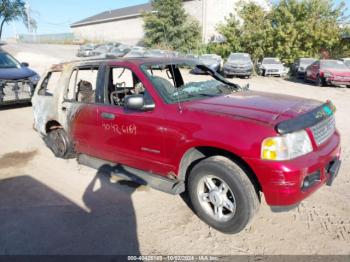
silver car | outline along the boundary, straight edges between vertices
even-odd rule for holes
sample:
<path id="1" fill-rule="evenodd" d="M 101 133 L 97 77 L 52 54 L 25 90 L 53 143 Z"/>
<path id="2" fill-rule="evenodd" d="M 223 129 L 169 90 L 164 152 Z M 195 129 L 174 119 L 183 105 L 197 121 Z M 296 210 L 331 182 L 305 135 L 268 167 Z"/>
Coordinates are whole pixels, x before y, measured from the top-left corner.
<path id="1" fill-rule="evenodd" d="M 289 69 L 285 67 L 283 63 L 281 62 L 279 58 L 273 57 L 267 57 L 263 59 L 261 63 L 258 64 L 259 71 L 260 75 L 265 76 L 276 76 L 285 77 L 288 73 Z"/>

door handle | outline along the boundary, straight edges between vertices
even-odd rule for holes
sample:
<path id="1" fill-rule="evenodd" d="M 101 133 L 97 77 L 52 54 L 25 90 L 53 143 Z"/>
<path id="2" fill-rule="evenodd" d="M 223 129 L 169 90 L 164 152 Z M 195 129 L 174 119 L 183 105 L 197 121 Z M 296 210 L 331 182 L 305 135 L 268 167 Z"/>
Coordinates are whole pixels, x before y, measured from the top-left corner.
<path id="1" fill-rule="evenodd" d="M 65 111 L 63 112 L 67 111 L 67 107 L 63 106 L 61 109 L 63 110 L 61 111 Z"/>
<path id="2" fill-rule="evenodd" d="M 108 113 L 104 112 L 102 114 L 101 112 L 101 117 L 108 120 L 114 120 L 116 117 L 116 115 L 112 113 Z"/>

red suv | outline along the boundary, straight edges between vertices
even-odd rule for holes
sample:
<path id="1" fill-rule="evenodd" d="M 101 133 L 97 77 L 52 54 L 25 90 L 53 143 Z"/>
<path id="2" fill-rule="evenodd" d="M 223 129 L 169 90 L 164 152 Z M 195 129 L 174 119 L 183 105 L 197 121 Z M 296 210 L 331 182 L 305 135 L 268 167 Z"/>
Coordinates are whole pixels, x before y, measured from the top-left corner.
<path id="1" fill-rule="evenodd" d="M 42 136 L 55 155 L 62 158 L 77 157 L 80 163 L 99 169 L 106 164 L 115 167 L 116 174 L 126 179 L 135 180 L 171 194 L 188 193 L 195 213 L 209 225 L 225 233 L 236 233 L 242 231 L 257 211 L 260 204 L 260 197 L 263 193 L 267 203 L 275 211 L 287 210 L 294 207 L 324 184 L 331 185 L 340 168 L 340 137 L 335 125 L 335 109 L 331 102 L 322 102 L 283 95 L 250 91 L 228 81 L 211 69 L 192 60 L 176 58 L 130 58 L 117 60 L 94 60 L 54 66 L 40 82 L 33 98 L 34 127 Z M 196 68 L 208 74 L 198 76 L 189 73 Z"/>
<path id="2" fill-rule="evenodd" d="M 345 62 L 338 60 L 320 60 L 316 61 L 307 68 L 305 74 L 305 80 L 307 81 L 309 80 L 315 82 L 315 84 L 319 86 L 332 85 L 345 85 L 350 88 L 350 68 L 346 66 Z"/>

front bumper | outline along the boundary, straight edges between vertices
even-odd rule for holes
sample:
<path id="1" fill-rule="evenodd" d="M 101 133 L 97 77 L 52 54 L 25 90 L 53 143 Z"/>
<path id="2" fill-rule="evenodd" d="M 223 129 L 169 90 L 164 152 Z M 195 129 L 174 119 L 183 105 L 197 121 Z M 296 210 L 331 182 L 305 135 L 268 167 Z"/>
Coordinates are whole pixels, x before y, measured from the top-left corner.
<path id="1" fill-rule="evenodd" d="M 250 69 L 240 69 L 228 68 L 224 68 L 223 72 L 225 72 L 223 73 L 227 75 L 240 76 L 248 76 L 252 75 L 252 71 L 254 70 Z"/>
<path id="2" fill-rule="evenodd" d="M 284 71 L 269 69 L 271 70 L 265 70 L 265 76 L 269 75 L 270 76 L 283 76 L 287 75 L 288 72 Z"/>
<path id="3" fill-rule="evenodd" d="M 245 159 L 257 176 L 262 188 L 267 204 L 273 207 L 284 207 L 288 209 L 291 206 L 295 206 L 326 183 L 330 185 L 339 170 L 340 162 L 339 160 L 341 151 L 340 144 L 340 137 L 338 132 L 336 132 L 328 141 L 313 152 L 305 156 L 292 160 L 279 162 L 260 160 L 262 159 Z M 308 188 L 303 188 L 303 184 L 305 178 L 317 173 L 319 173 L 319 179 L 316 181 Z"/>
<path id="4" fill-rule="evenodd" d="M 0 105 L 5 105 L 21 103 L 27 103 L 31 101 L 31 96 L 32 98 L 36 85 L 37 84 L 27 79 L 21 79 L 19 80 L 0 80 Z"/>
<path id="5" fill-rule="evenodd" d="M 327 84 L 332 85 L 348 85 L 346 86 L 350 85 L 350 77 L 346 78 L 326 78 L 325 81 Z"/>

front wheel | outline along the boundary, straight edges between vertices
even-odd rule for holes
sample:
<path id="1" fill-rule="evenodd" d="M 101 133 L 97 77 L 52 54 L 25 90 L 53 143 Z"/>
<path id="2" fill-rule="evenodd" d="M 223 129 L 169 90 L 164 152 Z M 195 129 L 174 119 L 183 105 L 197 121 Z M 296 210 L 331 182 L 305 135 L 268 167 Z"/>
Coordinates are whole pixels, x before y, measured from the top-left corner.
<path id="1" fill-rule="evenodd" d="M 189 193 L 192 205 L 196 214 L 206 223 L 216 229 L 224 233 L 237 233 L 243 230 L 251 220 L 259 207 L 260 203 L 258 194 L 254 186 L 246 174 L 241 167 L 226 157 L 219 156 L 215 156 L 206 159 L 197 164 L 193 169 L 189 177 L 188 186 Z"/>

